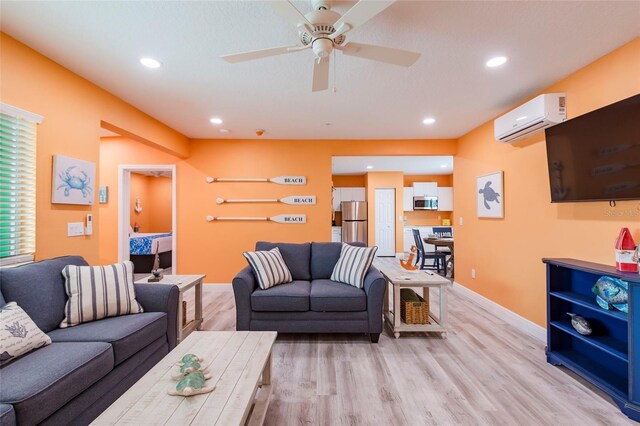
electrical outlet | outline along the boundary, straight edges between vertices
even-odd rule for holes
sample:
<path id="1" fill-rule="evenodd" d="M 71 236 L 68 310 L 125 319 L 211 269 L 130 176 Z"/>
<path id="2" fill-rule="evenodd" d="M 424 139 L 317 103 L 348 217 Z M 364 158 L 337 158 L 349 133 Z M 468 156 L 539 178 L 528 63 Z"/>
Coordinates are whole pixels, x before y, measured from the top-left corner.
<path id="1" fill-rule="evenodd" d="M 463 219 L 461 216 L 459 219 L 459 225 L 462 226 L 463 224 Z"/>
<path id="2" fill-rule="evenodd" d="M 475 279 L 476 277 L 476 271 L 475 269 L 471 269 L 471 275 L 472 279 Z"/>
<path id="3" fill-rule="evenodd" d="M 84 222 L 75 222 L 71 223 L 68 223 L 68 227 L 67 236 L 69 237 L 80 236 L 84 235 Z"/>

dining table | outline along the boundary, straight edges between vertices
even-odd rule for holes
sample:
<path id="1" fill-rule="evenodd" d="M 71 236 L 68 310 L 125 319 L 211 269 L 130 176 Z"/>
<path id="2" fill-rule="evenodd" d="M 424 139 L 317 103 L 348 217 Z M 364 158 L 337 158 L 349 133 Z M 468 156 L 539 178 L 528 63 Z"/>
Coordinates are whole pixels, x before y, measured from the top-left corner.
<path id="1" fill-rule="evenodd" d="M 451 272 L 451 278 L 454 279 L 454 239 L 450 237 L 427 236 L 422 239 L 425 243 L 433 245 L 437 247 L 449 247 L 451 254 L 447 263 L 445 266 L 445 276 L 447 276 L 446 271 L 448 264 L 450 264 Z"/>

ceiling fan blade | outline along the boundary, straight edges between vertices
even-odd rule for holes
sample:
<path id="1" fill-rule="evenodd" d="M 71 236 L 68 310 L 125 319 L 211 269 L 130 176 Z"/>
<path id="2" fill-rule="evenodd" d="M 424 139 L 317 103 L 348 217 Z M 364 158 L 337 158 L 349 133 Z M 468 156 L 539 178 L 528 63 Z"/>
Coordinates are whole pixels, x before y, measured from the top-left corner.
<path id="1" fill-rule="evenodd" d="M 329 81 L 329 60 L 330 59 L 326 58 L 319 61 L 319 63 L 317 59 L 314 60 L 313 75 L 312 90 L 314 92 L 326 90 L 328 89 Z"/>
<path id="2" fill-rule="evenodd" d="M 240 53 L 221 56 L 221 58 L 230 63 L 234 63 L 257 59 L 273 56 L 300 51 L 299 46 L 292 45 L 290 46 L 284 46 Z"/>
<path id="3" fill-rule="evenodd" d="M 278 1 L 267 1 L 265 2 L 280 14 L 280 15 L 290 23 L 297 27 L 301 25 L 305 25 L 312 26 L 302 13 L 292 4 L 287 0 L 280 0 Z"/>
<path id="4" fill-rule="evenodd" d="M 397 0 L 360 0 L 340 18 L 332 25 L 338 32 L 342 24 L 348 24 L 350 27 L 343 27 L 341 34 L 346 32 L 363 24 L 381 12 L 395 2 Z"/>
<path id="5" fill-rule="evenodd" d="M 359 43 L 349 42 L 341 47 L 335 46 L 340 50 L 342 50 L 344 54 L 381 62 L 407 67 L 411 66 L 417 61 L 421 54 L 419 53 L 393 48 L 365 44 Z"/>

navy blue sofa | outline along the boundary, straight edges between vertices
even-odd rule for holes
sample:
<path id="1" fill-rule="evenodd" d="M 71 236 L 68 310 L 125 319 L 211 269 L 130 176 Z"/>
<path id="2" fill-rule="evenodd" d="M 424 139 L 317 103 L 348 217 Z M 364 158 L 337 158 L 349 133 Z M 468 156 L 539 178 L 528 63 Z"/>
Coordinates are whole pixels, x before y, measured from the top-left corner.
<path id="1" fill-rule="evenodd" d="M 278 247 L 292 275 L 293 282 L 279 285 L 263 290 L 259 288 L 255 275 L 251 267 L 247 266 L 236 275 L 232 282 L 236 305 L 236 330 L 275 331 L 286 333 L 369 333 L 372 342 L 377 343 L 383 327 L 383 299 L 387 281 L 373 265 L 366 274 L 363 289 L 329 280 L 341 253 L 341 243 L 314 242 L 301 244 L 258 242 L 255 250 L 268 250 Z"/>
<path id="2" fill-rule="evenodd" d="M 0 270 L 0 306 L 14 300 L 52 340 L 52 344 L 31 352 L 0 368 L 0 426 L 45 424 L 56 425 L 86 425 L 92 421 L 168 353 L 176 344 L 178 287 L 158 284 L 135 284 L 136 298 L 143 308 L 144 313 L 109 318 L 63 329 L 57 328 L 64 317 L 64 309 L 67 298 L 64 288 L 64 279 L 61 272 L 65 265 L 88 265 L 82 257 L 67 256 Z"/>

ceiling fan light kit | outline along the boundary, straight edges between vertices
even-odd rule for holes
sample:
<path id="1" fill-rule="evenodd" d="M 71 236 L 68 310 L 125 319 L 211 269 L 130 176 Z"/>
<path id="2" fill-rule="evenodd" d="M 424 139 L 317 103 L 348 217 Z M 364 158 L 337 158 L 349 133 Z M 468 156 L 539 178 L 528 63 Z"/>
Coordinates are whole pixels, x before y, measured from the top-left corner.
<path id="1" fill-rule="evenodd" d="M 288 1 L 272 1 L 266 2 L 272 7 L 285 19 L 298 29 L 300 45 L 285 46 L 222 56 L 224 60 L 230 63 L 234 63 L 301 51 L 311 48 L 315 56 L 313 68 L 312 87 L 313 92 L 327 90 L 329 85 L 329 68 L 330 56 L 334 49 L 342 51 L 346 55 L 407 67 L 413 65 L 421 54 L 400 49 L 351 42 L 345 43 L 347 33 L 368 21 L 391 5 L 396 0 L 361 0 L 343 15 L 331 10 L 331 0 L 312 0 L 313 10 L 304 15 L 293 5 Z"/>

